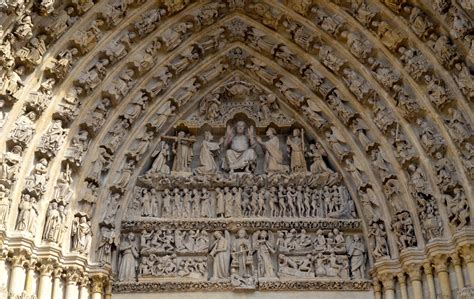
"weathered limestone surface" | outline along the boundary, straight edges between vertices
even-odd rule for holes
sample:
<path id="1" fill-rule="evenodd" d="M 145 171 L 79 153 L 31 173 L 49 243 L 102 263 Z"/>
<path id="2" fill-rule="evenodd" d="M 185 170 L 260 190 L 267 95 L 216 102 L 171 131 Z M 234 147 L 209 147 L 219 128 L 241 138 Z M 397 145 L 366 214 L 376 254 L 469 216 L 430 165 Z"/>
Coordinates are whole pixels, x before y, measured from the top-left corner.
<path id="1" fill-rule="evenodd" d="M 295 292 L 281 291 L 279 292 L 262 292 L 248 293 L 244 292 L 238 293 L 216 292 L 203 292 L 181 293 L 159 293 L 137 294 L 133 294 L 133 297 L 139 299 L 160 298 L 175 299 L 184 297 L 192 299 L 203 299 L 207 298 L 212 299 L 222 298 L 239 299 L 254 299 L 252 298 L 265 299 L 269 298 L 282 299 L 290 298 L 294 299 L 315 298 L 315 299 L 332 298 L 337 297 L 343 299 L 369 299 L 374 298 L 373 291 L 359 292 L 329 292 L 319 291 L 315 292 L 313 291 Z M 130 294 L 114 294 L 114 298 L 129 298 Z"/>
<path id="2" fill-rule="evenodd" d="M 0 298 L 98 299 L 116 297 L 274 298 L 331 297 L 369 298 L 466 298 L 474 287 L 474 209 L 474 115 L 471 108 L 474 96 L 474 5 L 472 0 L 218 0 L 167 0 L 157 1 L 135 0 L 0 0 Z"/>

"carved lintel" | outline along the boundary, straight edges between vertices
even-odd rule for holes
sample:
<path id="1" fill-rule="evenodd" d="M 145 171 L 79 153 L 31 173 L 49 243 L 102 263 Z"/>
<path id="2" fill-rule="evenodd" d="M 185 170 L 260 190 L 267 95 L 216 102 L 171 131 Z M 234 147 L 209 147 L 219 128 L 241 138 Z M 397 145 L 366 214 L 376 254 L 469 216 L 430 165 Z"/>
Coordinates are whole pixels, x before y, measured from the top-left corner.
<path id="1" fill-rule="evenodd" d="M 145 229 L 147 230 L 156 228 L 157 229 L 206 229 L 215 230 L 233 228 L 237 229 L 243 227 L 257 229 L 273 228 L 274 229 L 307 229 L 311 230 L 322 229 L 357 230 L 361 229 L 361 220 L 355 219 L 333 219 L 315 220 L 297 219 L 293 220 L 281 219 L 240 219 L 236 220 L 216 219 L 206 221 L 182 220 L 140 220 L 126 221 L 122 222 L 122 231 L 127 232 L 131 231 L 136 232 L 140 232 Z"/>
<path id="2" fill-rule="evenodd" d="M 158 291 L 162 292 L 173 291 L 196 291 L 200 290 L 213 291 L 230 291 L 234 289 L 230 282 L 208 282 L 204 281 L 200 282 L 186 282 L 123 282 L 113 283 L 113 292 L 125 292 L 129 293 L 138 292 L 149 292 Z M 260 291 L 271 291 L 286 290 L 290 289 L 295 290 L 306 290 L 310 289 L 315 290 L 361 290 L 359 291 L 369 290 L 372 284 L 369 280 L 357 280 L 353 281 L 341 280 L 326 280 L 306 281 L 304 280 L 290 281 L 279 280 L 281 281 L 273 281 L 259 282 L 258 289 Z"/>

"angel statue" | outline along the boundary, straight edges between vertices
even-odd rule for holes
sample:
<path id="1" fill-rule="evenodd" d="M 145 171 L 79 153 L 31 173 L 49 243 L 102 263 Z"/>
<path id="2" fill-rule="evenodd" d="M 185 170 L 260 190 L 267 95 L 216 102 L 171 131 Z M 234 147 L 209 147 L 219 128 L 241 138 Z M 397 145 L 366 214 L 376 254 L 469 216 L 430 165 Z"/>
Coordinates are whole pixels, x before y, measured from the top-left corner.
<path id="1" fill-rule="evenodd" d="M 170 173 L 170 168 L 167 164 L 169 160 L 170 150 L 169 146 L 165 141 L 161 141 L 155 150 L 152 154 L 152 157 L 156 157 L 153 163 L 151 168 L 148 172 L 148 173 L 165 175 L 169 175 Z"/>
<path id="2" fill-rule="evenodd" d="M 215 152 L 219 150 L 221 145 L 224 142 L 222 137 L 219 142 L 214 142 L 212 133 L 209 131 L 204 131 L 204 139 L 201 146 L 199 158 L 200 164 L 194 171 L 196 173 L 194 174 L 203 175 L 215 174 L 218 170 L 218 166 L 215 159 Z"/>
<path id="3" fill-rule="evenodd" d="M 234 173 L 235 170 L 243 170 L 249 173 L 255 169 L 257 156 L 254 147 L 256 146 L 255 137 L 255 131 L 253 126 L 248 128 L 244 121 L 238 121 L 234 126 L 234 128 L 228 126 L 224 141 L 224 145 L 227 149 L 225 153 L 224 169 L 228 169 L 230 173 Z"/>
<path id="4" fill-rule="evenodd" d="M 225 231 L 225 236 L 221 231 L 217 231 L 214 233 L 215 241 L 211 248 L 209 255 L 213 257 L 213 275 L 211 280 L 220 280 L 225 279 L 229 276 L 230 253 L 230 248 L 229 235 L 228 231 Z"/>
<path id="5" fill-rule="evenodd" d="M 338 159 L 342 160 L 347 157 L 350 153 L 350 152 L 347 146 L 345 138 L 343 137 L 339 131 L 334 126 L 331 130 L 327 131 L 326 132 L 327 141 L 331 144 L 334 153 Z"/>
<path id="6" fill-rule="evenodd" d="M 273 264 L 271 255 L 277 252 L 274 247 L 274 241 L 273 234 L 266 231 L 267 230 L 261 230 L 263 231 L 258 231 L 253 234 L 253 241 L 257 254 L 257 258 L 258 276 L 265 278 L 271 278 L 276 277 Z"/>
<path id="7" fill-rule="evenodd" d="M 280 148 L 280 142 L 276 133 L 275 129 L 270 127 L 266 133 L 268 140 L 264 142 L 260 137 L 256 137 L 257 142 L 262 146 L 265 152 L 265 162 L 264 169 L 267 174 L 274 173 L 287 172 L 289 168 L 288 166 L 283 164 L 283 154 Z"/>

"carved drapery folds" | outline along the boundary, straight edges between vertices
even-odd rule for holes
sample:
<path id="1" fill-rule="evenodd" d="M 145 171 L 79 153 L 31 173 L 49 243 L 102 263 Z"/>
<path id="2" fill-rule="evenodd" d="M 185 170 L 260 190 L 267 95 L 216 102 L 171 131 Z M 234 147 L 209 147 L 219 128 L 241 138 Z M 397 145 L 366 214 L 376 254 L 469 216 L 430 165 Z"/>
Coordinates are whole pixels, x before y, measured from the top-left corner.
<path id="1" fill-rule="evenodd" d="M 457 259 L 453 247 L 470 244 L 473 166 L 472 112 L 469 104 L 474 95 L 472 70 L 473 56 L 471 5 L 469 1 L 383 0 L 313 2 L 305 0 L 192 1 L 170 0 L 159 2 L 112 0 L 98 3 L 74 0 L 69 3 L 54 1 L 0 1 L 0 125 L 1 133 L 0 184 L 0 240 L 23 237 L 40 249 L 44 246 L 75 255 L 87 269 L 96 269 L 94 261 L 106 266 L 107 271 L 118 272 L 123 257 L 138 270 L 116 285 L 116 290 L 136 290 L 162 278 L 165 267 L 178 281 L 162 285 L 167 291 L 190 287 L 224 289 L 238 288 L 277 289 L 300 288 L 352 289 L 368 287 L 367 273 L 371 268 L 377 291 L 389 297 L 399 291 L 404 298 L 410 281 L 416 298 L 420 280 L 411 269 L 427 263 L 440 264 L 436 248 L 443 247 L 444 262 L 453 264 L 459 277 L 459 264 L 471 261 Z M 344 250 L 282 252 L 277 239 L 336 240 L 335 228 L 346 237 Z M 183 250 L 180 241 L 200 237 L 205 232 L 207 250 Z M 154 237 L 167 239 L 173 234 L 175 249 L 150 253 L 141 246 L 160 247 Z M 233 246 L 239 242 L 253 248 L 245 263 L 232 256 Z M 80 274 L 69 290 L 72 295 L 89 287 L 89 276 Z M 429 273 L 430 264 L 423 270 L 431 294 L 433 274 L 446 281 L 445 268 Z M 158 275 L 140 276 L 141 259 L 146 259 Z M 331 285 L 319 286 L 319 278 L 329 278 Z M 96 291 L 105 287 L 91 276 Z M 401 272 L 396 275 L 384 275 L 388 268 Z M 125 282 L 136 275 L 140 284 Z M 458 288 L 469 285 L 458 278 Z M 31 279 L 32 267 L 28 268 L 26 280 Z M 239 238 L 239 228 L 245 229 L 245 236 Z M 131 224 L 139 224 L 140 230 L 130 229 Z M 272 218 L 284 219 L 279 226 Z"/>
<path id="2" fill-rule="evenodd" d="M 281 107 L 277 95 L 264 93 L 261 87 L 235 74 L 198 103 L 199 109 L 177 123 L 174 132 L 161 135 L 155 149 L 147 145 L 155 139 L 139 137 L 128 154 L 128 162 L 110 186 L 110 202 L 103 218 L 104 242 L 99 244 L 102 260 L 106 262 L 105 250 L 108 246 L 105 235 L 108 227 L 116 225 L 112 221 L 117 201 L 128 185 L 129 171 L 133 169 L 136 153 L 151 153 L 150 165 L 139 178 L 128 204 L 127 215 L 123 224 L 130 229 L 122 235 L 120 244 L 117 248 L 119 285 L 135 281 L 167 283 L 168 279 L 202 282 L 218 288 L 243 289 L 267 288 L 266 284 L 273 284 L 277 288 L 283 288 L 282 281 L 288 282 L 301 280 L 309 284 L 321 278 L 346 280 L 349 289 L 351 279 L 362 280 L 367 277 L 367 247 L 359 235 L 342 233 L 351 227 L 360 230 L 354 203 L 338 172 L 329 165 L 326 152 L 318 141 L 308 141 L 309 136 Z M 277 229 L 282 226 L 271 220 L 275 217 L 285 219 L 285 230 Z M 200 229 L 191 230 L 179 229 L 184 223 L 189 222 Z M 155 224 L 144 226 L 132 224 L 143 219 Z M 235 225 L 243 228 L 239 230 L 215 229 Z M 174 228 L 161 229 L 161 222 Z M 348 150 L 344 145 L 335 145 L 341 147 L 341 153 Z M 335 227 L 329 230 L 317 228 Z M 200 130 L 203 125 L 207 126 L 206 130 Z"/>

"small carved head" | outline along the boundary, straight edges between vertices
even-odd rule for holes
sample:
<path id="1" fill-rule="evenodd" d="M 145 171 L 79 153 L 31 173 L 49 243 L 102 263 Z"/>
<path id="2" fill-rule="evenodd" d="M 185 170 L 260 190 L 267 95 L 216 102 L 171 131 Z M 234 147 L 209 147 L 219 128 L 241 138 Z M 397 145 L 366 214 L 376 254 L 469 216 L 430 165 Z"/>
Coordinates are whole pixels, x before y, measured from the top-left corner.
<path id="1" fill-rule="evenodd" d="M 244 121 L 238 121 L 236 124 L 235 128 L 236 132 L 236 133 L 240 135 L 245 133 L 246 125 Z"/>
<path id="2" fill-rule="evenodd" d="M 298 137 L 300 134 L 300 130 L 298 129 L 294 129 L 293 131 L 293 135 L 294 137 Z"/>
<path id="3" fill-rule="evenodd" d="M 245 238 L 247 233 L 246 233 L 245 229 L 240 229 L 238 232 L 238 237 L 241 238 Z"/>
<path id="4" fill-rule="evenodd" d="M 267 136 L 271 137 L 276 135 L 276 130 L 274 128 L 270 127 L 270 129 L 269 127 L 266 133 Z"/>
<path id="5" fill-rule="evenodd" d="M 211 141 L 213 140 L 213 136 L 211 132 L 209 131 L 205 131 L 204 136 L 206 141 Z"/>

